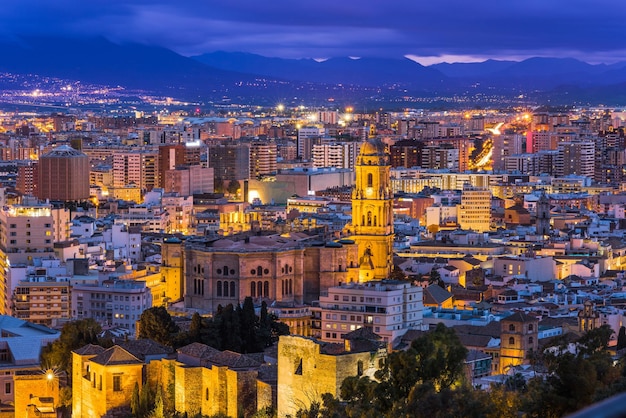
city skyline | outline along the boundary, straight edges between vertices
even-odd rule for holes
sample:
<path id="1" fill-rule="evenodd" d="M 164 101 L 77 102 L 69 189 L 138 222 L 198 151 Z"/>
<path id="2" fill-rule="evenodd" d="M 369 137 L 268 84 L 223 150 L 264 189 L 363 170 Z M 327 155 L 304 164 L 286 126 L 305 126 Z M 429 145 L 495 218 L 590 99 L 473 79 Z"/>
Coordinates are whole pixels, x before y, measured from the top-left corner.
<path id="1" fill-rule="evenodd" d="M 324 0 L 320 2 L 263 3 L 248 1 L 238 2 L 185 0 L 177 2 L 134 0 L 129 1 L 85 2 L 66 0 L 51 3 L 39 0 L 20 1 L 8 0 L 0 12 L 0 40 L 16 40 L 24 36 L 63 37 L 101 36 L 116 42 L 134 42 L 165 47 L 187 56 L 220 50 L 246 52 L 282 58 L 379 57 L 408 57 L 426 65 L 438 62 L 474 62 L 488 59 L 521 60 L 531 57 L 575 58 L 592 63 L 613 63 L 626 59 L 626 49 L 621 42 L 622 23 L 626 15 L 626 5 L 616 1 L 602 0 L 593 4 L 580 0 L 567 2 L 561 1 L 500 2 L 492 0 L 473 2 L 450 0 L 429 4 L 400 0 L 390 3 L 345 1 L 339 4 Z"/>

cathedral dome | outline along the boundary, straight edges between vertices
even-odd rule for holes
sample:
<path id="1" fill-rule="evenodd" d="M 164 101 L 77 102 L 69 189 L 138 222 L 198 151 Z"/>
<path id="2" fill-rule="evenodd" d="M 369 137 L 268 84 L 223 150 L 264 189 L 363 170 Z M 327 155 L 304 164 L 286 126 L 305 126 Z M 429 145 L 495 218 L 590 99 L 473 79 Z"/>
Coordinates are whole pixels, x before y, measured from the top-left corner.
<path id="1" fill-rule="evenodd" d="M 384 146 L 383 142 L 379 141 L 367 141 L 362 144 L 360 150 L 360 155 L 364 156 L 371 155 L 385 155 Z"/>

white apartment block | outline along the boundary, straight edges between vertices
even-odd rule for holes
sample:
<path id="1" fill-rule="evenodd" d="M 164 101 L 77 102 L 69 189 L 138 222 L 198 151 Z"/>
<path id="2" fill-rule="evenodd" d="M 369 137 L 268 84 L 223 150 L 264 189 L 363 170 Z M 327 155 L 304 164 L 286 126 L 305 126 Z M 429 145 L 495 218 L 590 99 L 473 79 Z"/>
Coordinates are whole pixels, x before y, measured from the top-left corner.
<path id="1" fill-rule="evenodd" d="M 102 325 L 122 327 L 134 331 L 135 323 L 139 319 L 142 312 L 152 306 L 152 294 L 145 281 L 123 280 L 106 280 L 98 285 L 87 285 L 77 284 L 73 287 L 71 296 L 72 317 L 76 319 L 92 318 Z"/>
<path id="2" fill-rule="evenodd" d="M 402 336 L 410 329 L 422 329 L 423 321 L 423 309 L 422 288 L 406 282 L 382 280 L 363 283 L 349 283 L 329 288 L 328 292 L 324 292 L 320 295 L 319 306 L 321 313 L 321 340 L 332 342 L 342 342 L 344 335 L 361 327 L 367 327 L 390 343 Z"/>
<path id="3" fill-rule="evenodd" d="M 313 166 L 319 168 L 327 167 L 344 168 L 354 168 L 355 161 L 360 148 L 358 142 L 327 142 L 320 144 L 314 144 L 312 152 Z"/>

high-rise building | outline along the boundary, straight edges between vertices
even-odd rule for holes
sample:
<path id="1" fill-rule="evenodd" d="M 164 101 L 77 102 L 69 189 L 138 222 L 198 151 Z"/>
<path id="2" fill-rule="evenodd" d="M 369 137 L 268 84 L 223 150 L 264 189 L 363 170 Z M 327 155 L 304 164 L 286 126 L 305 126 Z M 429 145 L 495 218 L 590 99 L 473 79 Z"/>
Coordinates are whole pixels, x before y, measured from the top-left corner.
<path id="1" fill-rule="evenodd" d="M 390 147 L 391 167 L 403 167 L 408 168 L 422 166 L 422 154 L 423 144 L 421 141 L 408 139 L 406 140 L 402 140 L 397 142 Z"/>
<path id="2" fill-rule="evenodd" d="M 491 193 L 489 189 L 476 187 L 466 184 L 463 189 L 461 196 L 461 203 L 458 208 L 458 222 L 461 229 L 468 230 L 472 230 L 478 232 L 487 232 L 490 230 L 491 212 Z"/>
<path id="3" fill-rule="evenodd" d="M 297 134 L 297 157 L 303 160 L 309 160 L 312 158 L 312 154 L 313 144 L 320 143 L 321 139 L 325 132 L 324 128 L 320 128 L 315 126 L 305 126 L 298 129 Z"/>
<path id="4" fill-rule="evenodd" d="M 113 157 L 113 186 L 116 188 L 121 188 L 131 183 L 135 183 L 143 191 L 148 191 L 157 186 L 158 176 L 158 153 L 153 151 L 131 151 L 127 152 L 116 152 Z"/>
<path id="5" fill-rule="evenodd" d="M 560 143 L 558 147 L 558 156 L 556 162 L 556 176 L 566 176 L 571 174 L 585 176 L 590 178 L 594 178 L 595 166 L 595 146 L 594 141 L 576 141 Z"/>
<path id="6" fill-rule="evenodd" d="M 356 182 L 352 198 L 352 224 L 353 234 L 352 238 L 357 243 L 360 269 L 359 276 L 359 282 L 387 279 L 390 273 L 392 264 L 392 248 L 394 236 L 393 217 L 393 195 L 390 184 L 390 173 L 389 156 L 381 141 L 369 141 L 362 144 L 355 168 L 356 174 Z"/>
<path id="7" fill-rule="evenodd" d="M 87 155 L 66 145 L 63 145 L 55 148 L 46 154 L 40 157 L 38 165 L 38 178 L 36 190 L 37 196 L 41 200 L 70 201 L 78 201 L 88 199 L 90 195 L 89 190 L 89 183 L 90 167 Z"/>
<path id="8" fill-rule="evenodd" d="M 353 168 L 354 166 L 360 143 L 356 142 L 323 142 L 323 143 L 313 145 L 312 154 L 313 166 L 319 168 L 327 167 L 344 168 Z"/>
<path id="9" fill-rule="evenodd" d="M 182 144 L 167 144 L 159 147 L 158 156 L 158 187 L 165 188 L 165 173 L 170 170 L 174 170 L 178 166 L 185 164 L 185 146 Z"/>
<path id="10" fill-rule="evenodd" d="M 250 167 L 249 171 L 251 177 L 257 177 L 266 175 L 275 174 L 277 170 L 277 147 L 275 143 L 265 142 L 255 142 L 250 144 Z"/>
<path id="11" fill-rule="evenodd" d="M 511 133 L 513 134 L 507 134 L 497 135 L 492 138 L 493 144 L 492 152 L 493 170 L 498 171 L 504 170 L 506 165 L 505 161 L 507 157 L 514 155 L 522 154 L 524 151 L 523 147 L 524 145 L 525 139 L 523 135 Z"/>
<path id="12" fill-rule="evenodd" d="M 16 184 L 16 188 L 19 193 L 23 195 L 36 195 L 36 191 L 38 179 L 38 163 L 32 161 L 27 164 L 18 166 L 18 172 Z"/>
<path id="13" fill-rule="evenodd" d="M 214 189 L 214 169 L 209 167 L 203 167 L 199 165 L 193 165 L 189 166 L 180 166 L 165 172 L 165 181 L 163 186 L 165 193 L 175 192 L 182 196 L 189 196 L 194 194 L 213 193 Z"/>
<path id="14" fill-rule="evenodd" d="M 210 145 L 208 151 L 208 165 L 214 169 L 214 178 L 224 180 L 235 180 L 248 179 L 250 176 L 250 150 L 248 144 L 243 144 L 227 143 L 229 144 Z"/>
<path id="15" fill-rule="evenodd" d="M 10 299 L 19 280 L 25 271 L 25 266 L 32 265 L 35 258 L 45 258 L 51 256 L 54 252 L 55 220 L 54 222 L 53 210 L 49 204 L 35 204 L 33 205 L 14 205 L 0 211 L 0 314 L 6 314 L 11 312 Z"/>

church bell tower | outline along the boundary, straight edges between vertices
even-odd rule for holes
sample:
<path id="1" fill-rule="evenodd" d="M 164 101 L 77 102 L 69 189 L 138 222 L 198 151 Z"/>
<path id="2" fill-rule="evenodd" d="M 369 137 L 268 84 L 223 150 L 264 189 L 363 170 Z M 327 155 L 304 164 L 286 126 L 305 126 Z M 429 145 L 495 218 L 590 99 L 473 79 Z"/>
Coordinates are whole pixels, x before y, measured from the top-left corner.
<path id="1" fill-rule="evenodd" d="M 356 183 L 352 195 L 352 226 L 354 234 L 352 238 L 358 246 L 360 272 L 359 277 L 360 282 L 375 280 L 387 279 L 393 266 L 393 241 L 394 237 L 393 216 L 393 195 L 390 184 L 390 166 L 389 157 L 381 141 L 371 140 L 363 143 L 355 165 Z"/>

